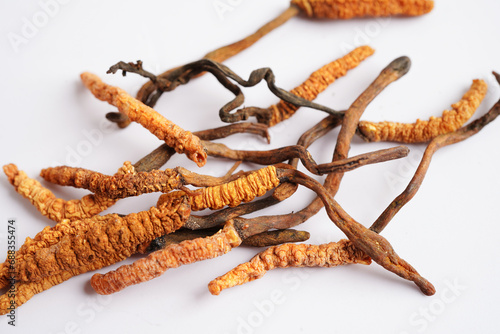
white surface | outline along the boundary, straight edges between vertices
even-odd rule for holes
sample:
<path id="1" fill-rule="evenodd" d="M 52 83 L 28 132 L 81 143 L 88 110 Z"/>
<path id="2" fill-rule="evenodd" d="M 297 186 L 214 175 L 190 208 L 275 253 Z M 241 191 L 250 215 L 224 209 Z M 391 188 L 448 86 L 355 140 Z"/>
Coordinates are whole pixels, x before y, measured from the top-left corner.
<path id="1" fill-rule="evenodd" d="M 383 233 L 398 252 L 437 287 L 437 294 L 427 298 L 413 285 L 377 266 L 276 270 L 257 281 L 222 292 L 220 296 L 211 296 L 206 287 L 209 281 L 252 257 L 258 249 L 239 248 L 220 258 L 168 271 L 161 277 L 106 298 L 96 295 L 88 284 L 92 273 L 79 276 L 36 296 L 16 311 L 16 328 L 7 325 L 8 317 L 0 317 L 0 332 L 93 333 L 112 331 L 131 333 L 159 331 L 194 333 L 417 333 L 494 333 L 497 328 L 500 263 L 499 191 L 499 120 L 472 138 L 436 153 L 423 185 L 413 200 L 399 213 Z M 92 97 L 79 81 L 80 72 L 90 71 L 134 94 L 145 80 L 135 75 L 105 75 L 107 68 L 118 61 L 143 60 L 145 68 L 157 72 L 197 59 L 214 48 L 233 42 L 252 32 L 287 8 L 288 1 L 124 1 L 72 1 L 52 7 L 53 15 L 44 22 L 43 8 L 38 1 L 4 1 L 0 12 L 2 77 L 0 84 L 3 117 L 0 124 L 1 164 L 14 163 L 36 179 L 41 168 L 67 163 L 112 174 L 125 160 L 136 161 L 161 143 L 138 124 L 121 131 L 105 122 L 103 114 L 114 109 Z M 413 61 L 411 72 L 392 85 L 371 104 L 362 118 L 372 120 L 412 121 L 438 115 L 461 97 L 476 77 L 487 80 L 491 87 L 475 118 L 485 113 L 500 95 L 490 71 L 500 71 L 500 49 L 498 42 L 500 2 L 492 1 L 437 1 L 433 13 L 419 18 L 370 19 L 332 22 L 294 18 L 247 50 L 225 63 L 244 78 L 255 68 L 272 67 L 280 87 L 291 89 L 304 80 L 312 71 L 341 56 L 355 45 L 370 44 L 377 52 L 322 94 L 316 101 L 340 109 L 346 108 L 391 60 L 405 54 Z M 411 145 L 410 158 L 363 168 L 345 175 L 337 200 L 354 218 L 368 226 L 394 197 L 403 190 L 415 170 L 425 146 Z M 224 125 L 217 119 L 218 108 L 232 97 L 208 75 L 163 96 L 156 109 L 183 127 L 193 131 Z M 14 191 L 3 175 L 0 179 L 0 251 L 5 255 L 8 218 L 16 218 L 18 247 L 25 238 L 52 224 Z M 319 111 L 302 109 L 291 119 L 271 129 L 272 145 L 250 135 L 238 135 L 221 141 L 237 149 L 267 149 L 295 143 L 300 134 L 325 116 Z M 334 241 L 344 236 L 322 212 L 300 227 L 311 232 L 311 243 Z M 220 176 L 230 167 L 229 162 L 210 159 L 202 170 L 182 156 L 176 156 L 167 167 L 181 165 L 198 172 Z M 145 209 L 154 204 L 157 194 L 123 200 L 106 212 L 128 213 Z M 301 208 L 315 196 L 303 188 L 291 199 L 260 214 L 286 213 Z M 247 105 L 267 106 L 276 101 L 263 84 L 245 91 Z M 329 161 L 336 131 L 310 148 L 317 162 Z M 36 18 L 41 27 L 15 49 L 8 40 L 12 33 L 23 36 L 22 27 Z M 352 146 L 352 155 L 393 145 L 362 143 L 357 137 Z M 85 191 L 50 186 L 57 195 L 68 199 L 81 197 Z M 233 9 L 223 12 L 215 10 L 222 3 Z M 94 142 L 90 142 L 85 133 L 93 134 Z"/>

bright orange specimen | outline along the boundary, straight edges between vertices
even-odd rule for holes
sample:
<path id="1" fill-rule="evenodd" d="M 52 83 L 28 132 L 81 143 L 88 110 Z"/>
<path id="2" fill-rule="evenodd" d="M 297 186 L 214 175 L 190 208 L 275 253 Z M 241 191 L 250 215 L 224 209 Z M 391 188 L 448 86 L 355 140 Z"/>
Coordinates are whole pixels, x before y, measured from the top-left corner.
<path id="1" fill-rule="evenodd" d="M 208 288 L 212 294 L 217 295 L 224 289 L 243 284 L 260 278 L 268 271 L 277 268 L 300 267 L 331 267 L 353 263 L 370 264 L 371 260 L 366 254 L 358 249 L 349 240 L 343 239 L 336 243 L 334 242 L 321 245 L 297 244 L 285 244 L 271 247 L 255 256 L 248 262 L 241 264 L 224 275 L 217 278 L 209 283 Z"/>
<path id="2" fill-rule="evenodd" d="M 137 122 L 143 126 L 161 140 L 165 141 L 167 145 L 174 148 L 177 153 L 184 153 L 200 167 L 206 163 L 207 155 L 199 138 L 188 131 L 184 130 L 169 120 L 164 117 L 153 109 L 134 98 L 120 88 L 108 85 L 102 82 L 99 76 L 86 72 L 81 74 L 81 80 L 92 93 L 95 97 L 112 105 L 117 107 L 119 111 L 127 115 L 131 121 Z"/>
<path id="3" fill-rule="evenodd" d="M 228 221 L 222 230 L 210 237 L 187 240 L 177 244 L 170 245 L 163 249 L 151 253 L 148 257 L 138 260 L 131 265 L 126 265 L 122 266 L 116 270 L 105 274 L 94 274 L 91 280 L 91 284 L 95 291 L 100 294 L 111 294 L 119 291 L 129 286 L 151 280 L 163 274 L 167 269 L 179 267 L 179 266 L 217 257 L 227 253 L 233 248 L 241 244 L 242 241 L 234 227 L 232 221 Z"/>
<path id="4" fill-rule="evenodd" d="M 307 80 L 297 87 L 291 90 L 292 93 L 307 100 L 312 101 L 331 84 L 339 78 L 346 75 L 348 71 L 358 66 L 364 60 L 373 54 L 374 50 L 368 46 L 362 46 L 355 49 L 345 56 L 330 63 L 322 67 L 311 74 Z M 258 116 L 258 121 L 269 126 L 273 126 L 282 121 L 291 117 L 296 112 L 299 107 L 285 101 L 281 101 L 267 109 L 271 111 L 270 117 L 266 117 Z"/>
<path id="5" fill-rule="evenodd" d="M 334 19 L 349 19 L 357 17 L 383 17 L 396 15 L 411 16 L 419 16 L 430 12 L 434 6 L 434 2 L 430 0 L 292 0 L 291 3 L 299 8 L 310 17 Z"/>
<path id="6" fill-rule="evenodd" d="M 439 135 L 455 131 L 461 127 L 474 113 L 481 103 L 487 92 L 487 84 L 482 80 L 474 80 L 470 88 L 460 101 L 452 105 L 452 109 L 444 111 L 441 117 L 431 117 L 426 121 L 418 120 L 414 123 L 409 124 L 405 123 L 385 122 L 376 123 L 365 121 L 359 122 L 358 129 L 359 134 L 367 141 L 388 141 L 406 143 L 416 143 L 427 142 Z"/>
<path id="7" fill-rule="evenodd" d="M 56 197 L 50 190 L 44 187 L 37 181 L 28 177 L 23 171 L 19 171 L 16 165 L 10 164 L 3 167 L 5 173 L 17 192 L 30 201 L 37 209 L 41 214 L 54 221 L 59 222 L 65 219 L 72 221 L 91 217 L 105 210 L 115 204 L 117 200 L 93 194 L 86 195 L 79 200 L 71 200 L 67 201 Z M 120 175 L 129 173 L 134 175 L 135 171 L 130 162 L 126 162 L 116 173 Z"/>

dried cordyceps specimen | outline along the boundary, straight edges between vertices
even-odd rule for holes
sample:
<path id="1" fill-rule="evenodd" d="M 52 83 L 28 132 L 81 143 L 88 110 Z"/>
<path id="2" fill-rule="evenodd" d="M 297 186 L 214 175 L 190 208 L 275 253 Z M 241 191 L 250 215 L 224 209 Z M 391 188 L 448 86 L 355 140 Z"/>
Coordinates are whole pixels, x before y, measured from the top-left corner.
<path id="1" fill-rule="evenodd" d="M 460 101 L 452 105 L 452 110 L 445 110 L 441 117 L 432 117 L 426 121 L 418 120 L 414 123 L 408 124 L 404 123 L 386 122 L 375 123 L 364 121 L 359 122 L 358 131 L 362 138 L 368 141 L 387 141 L 407 143 L 416 143 L 427 142 L 439 135 L 457 130 L 472 116 L 481 103 L 487 92 L 487 84 L 482 80 L 474 80 L 468 92 L 467 91 Z"/>
<path id="2" fill-rule="evenodd" d="M 99 274 L 94 274 L 91 280 L 91 284 L 95 291 L 100 294 L 109 294 L 120 291 L 128 286 L 151 280 L 164 273 L 167 269 L 178 267 L 182 265 L 213 258 L 224 254 L 241 244 L 242 241 L 234 227 L 232 221 L 229 221 L 222 230 L 210 237 L 184 241 L 176 245 L 171 245 L 161 250 L 151 253 L 148 257 L 139 260 L 130 265 L 122 266 L 116 270 L 103 275 Z"/>
<path id="3" fill-rule="evenodd" d="M 331 84 L 339 78 L 346 75 L 348 71 L 358 66 L 364 60 L 373 54 L 374 50 L 368 46 L 362 46 L 355 49 L 345 56 L 330 63 L 322 67 L 310 75 L 308 79 L 299 86 L 289 91 L 298 96 L 306 99 L 312 101 Z M 273 105 L 267 109 L 262 109 L 257 115 L 258 122 L 263 123 L 269 126 L 273 126 L 282 121 L 292 116 L 299 107 L 295 105 L 281 100 L 278 104 Z"/>
<path id="4" fill-rule="evenodd" d="M 81 274 L 99 269 L 114 263 L 111 258 L 101 259 L 96 258 L 91 264 L 82 266 L 77 268 L 71 268 L 50 276 L 44 277 L 38 281 L 22 282 L 16 281 L 13 286 L 13 291 L 16 291 L 13 297 L 9 292 L 7 292 L 0 296 L 0 315 L 6 314 L 10 311 L 9 307 L 12 301 L 16 307 L 16 308 L 22 305 L 32 298 L 35 295 L 49 289 L 54 286 L 62 283 L 70 278 Z"/>
<path id="5" fill-rule="evenodd" d="M 201 194 L 189 197 L 191 209 L 195 211 L 207 208 L 215 209 L 219 209 L 225 206 L 236 206 L 243 202 L 251 202 L 255 197 L 259 197 L 263 195 L 268 191 L 276 187 L 280 182 L 276 175 L 276 168 L 273 166 L 268 166 L 246 176 L 225 184 L 218 186 L 203 188 Z"/>
<path id="6" fill-rule="evenodd" d="M 309 232 L 305 231 L 299 231 L 291 229 L 285 229 L 283 230 L 276 230 L 264 232 L 254 235 L 243 240 L 243 245 L 255 247 L 267 247 L 287 243 L 291 243 L 302 242 L 308 240 L 310 236 Z"/>
<path id="7" fill-rule="evenodd" d="M 155 80 L 159 91 L 170 91 L 182 84 L 186 84 L 192 76 L 187 79 L 184 77 L 185 73 L 198 74 L 198 73 L 207 72 L 211 73 L 219 82 L 223 86 L 234 94 L 235 98 L 223 106 L 219 111 L 219 115 L 222 121 L 231 123 L 247 119 L 252 116 L 256 116 L 260 112 L 261 108 L 244 108 L 232 113 L 230 113 L 244 103 L 244 96 L 239 85 L 245 87 L 253 87 L 262 81 L 266 82 L 268 87 L 272 93 L 282 100 L 300 106 L 308 107 L 326 112 L 332 114 L 341 115 L 342 113 L 322 105 L 304 99 L 276 86 L 274 74 L 270 68 L 262 68 L 255 70 L 250 73 L 249 78 L 245 80 L 230 69 L 222 64 L 208 59 L 204 59 L 184 65 L 169 73 L 169 78 L 159 78 L 142 68 L 142 63 L 133 64 L 133 63 L 120 62 L 110 67 L 107 73 L 115 73 L 120 70 L 139 74 Z M 238 85 L 234 84 L 231 80 L 235 81 Z"/>
<path id="8" fill-rule="evenodd" d="M 111 199 L 99 195 L 91 194 L 85 196 L 79 200 L 71 200 L 67 201 L 56 197 L 50 190 L 44 187 L 37 181 L 28 177 L 23 171 L 19 171 L 17 167 L 13 163 L 2 167 L 5 173 L 17 192 L 30 201 L 37 209 L 41 214 L 54 221 L 59 222 L 65 219 L 72 221 L 91 217 L 105 210 L 116 203 L 116 199 Z M 123 166 L 118 170 L 117 175 L 135 173 L 134 167 L 129 162 L 125 162 Z"/>
<path id="9" fill-rule="evenodd" d="M 117 87 L 111 86 L 104 83 L 96 75 L 86 72 L 81 74 L 81 78 L 86 87 L 99 99 L 117 107 L 119 111 L 127 115 L 131 120 L 139 123 L 160 139 L 165 141 L 167 145 L 171 146 L 179 153 L 184 153 L 200 167 L 206 163 L 206 154 L 198 137 L 194 136 L 191 132 L 184 130 L 141 102 L 135 99 L 123 90 Z"/>
<path id="10" fill-rule="evenodd" d="M 51 228 L 46 228 L 35 237 L 36 242 L 30 248 L 16 254 L 16 279 L 22 281 L 38 281 L 44 277 L 51 276 L 72 268 L 77 268 L 100 261 L 106 265 L 122 260 L 137 252 L 137 248 L 143 243 L 181 228 L 190 214 L 190 210 L 184 198 L 171 198 L 158 207 L 153 207 L 149 210 L 130 214 L 124 217 L 114 214 L 98 216 L 74 222 L 64 221 Z"/>
<path id="11" fill-rule="evenodd" d="M 271 247 L 253 257 L 250 261 L 239 265 L 227 273 L 217 278 L 209 283 L 208 288 L 213 295 L 217 295 L 224 289 L 243 284 L 260 278 L 268 271 L 277 268 L 300 267 L 333 267 L 341 265 L 357 263 L 364 264 L 371 264 L 371 259 L 365 253 L 354 247 L 351 241 L 343 239 L 338 242 L 334 242 L 321 245 L 297 244 L 287 244 Z"/>
<path id="12" fill-rule="evenodd" d="M 130 174 L 110 176 L 86 169 L 64 166 L 43 169 L 40 174 L 46 180 L 56 184 L 86 189 L 110 198 L 121 198 L 140 195 L 145 193 L 158 192 L 166 193 L 176 189 L 182 189 L 186 191 L 184 185 L 192 185 L 202 187 L 209 187 L 221 185 L 227 187 L 226 183 L 239 175 L 230 175 L 222 177 L 215 177 L 193 173 L 181 167 L 177 167 L 173 169 L 159 170 Z M 325 164 L 316 165 L 309 153 L 302 146 L 292 146 L 275 150 L 258 152 L 244 151 L 233 151 L 226 148 L 226 153 L 236 154 L 237 158 L 231 157 L 234 159 L 266 164 L 286 160 L 299 156 L 309 170 L 316 174 L 320 174 L 336 172 L 344 172 L 368 164 L 402 158 L 408 154 L 408 148 L 401 146 L 359 155 L 354 157 Z M 238 188 L 241 193 L 252 199 L 256 197 L 254 193 L 250 192 L 243 194 L 252 188 Z M 221 196 L 232 197 L 234 196 L 224 191 Z M 203 204 L 192 204 L 194 211 Z M 216 155 L 221 156 L 226 156 L 219 151 Z M 210 147 L 218 146 L 212 143 Z M 259 192 L 254 187 L 253 192 Z M 243 182 L 240 178 L 237 182 Z M 208 198 L 207 203 L 212 202 Z"/>
<path id="13" fill-rule="evenodd" d="M 169 169 L 163 171 L 159 170 L 155 170 L 150 172 L 141 172 L 133 174 L 129 174 L 109 176 L 96 172 L 85 169 L 65 166 L 42 169 L 40 175 L 45 179 L 50 182 L 55 184 L 87 189 L 95 193 L 112 198 L 122 198 L 132 196 L 136 196 L 144 193 L 157 192 L 168 192 L 174 189 L 178 189 L 183 185 L 180 174 L 177 170 Z"/>
<path id="14" fill-rule="evenodd" d="M 208 53 L 202 58 L 206 59 L 210 59 L 217 62 L 222 62 L 244 50 L 252 45 L 271 31 L 280 26 L 299 13 L 299 9 L 295 6 L 291 6 L 277 17 L 264 25 L 254 33 L 241 40 L 219 48 Z M 137 99 L 152 107 L 154 106 L 163 92 L 162 90 L 157 90 L 156 81 L 152 80 L 146 83 L 141 87 L 136 96 Z M 179 68 L 173 68 L 159 75 L 158 78 L 169 78 L 171 73 Z M 191 73 L 189 72 L 185 74 L 186 80 L 187 82 L 192 77 L 198 76 L 204 73 Z"/>
<path id="15" fill-rule="evenodd" d="M 318 18 L 339 19 L 348 19 L 356 17 L 379 17 L 395 15 L 414 16 L 422 15 L 430 12 L 433 8 L 434 2 L 430 0 L 340 0 L 292 0 L 291 3 L 297 6 L 309 16 Z"/>
<path id="16" fill-rule="evenodd" d="M 403 192 L 395 198 L 371 226 L 370 229 L 378 233 L 382 231 L 401 208 L 413 198 L 418 191 L 428 169 L 433 155 L 438 149 L 464 140 L 477 133 L 485 126 L 494 120 L 500 113 L 500 99 L 485 115 L 465 126 L 453 132 L 440 135 L 435 138 L 428 144 L 420 163 L 413 177 Z M 495 72 L 493 73 L 500 85 L 500 76 Z"/>

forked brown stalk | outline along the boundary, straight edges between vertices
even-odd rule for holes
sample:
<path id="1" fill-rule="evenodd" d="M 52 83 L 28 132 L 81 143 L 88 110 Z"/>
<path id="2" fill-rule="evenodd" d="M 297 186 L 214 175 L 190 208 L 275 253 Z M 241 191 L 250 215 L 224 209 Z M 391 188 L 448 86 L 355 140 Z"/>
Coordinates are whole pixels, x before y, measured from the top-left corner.
<path id="1" fill-rule="evenodd" d="M 438 136 L 429 143 L 424 153 L 420 163 L 412 179 L 404 191 L 400 195 L 396 197 L 372 225 L 370 229 L 378 233 L 382 231 L 402 207 L 410 201 L 415 196 L 421 185 L 428 169 L 433 155 L 436 151 L 443 147 L 460 142 L 479 132 L 482 128 L 494 120 L 500 114 L 500 99 L 488 112 L 480 118 L 461 128 L 453 132 Z M 500 76 L 494 72 L 493 73 L 500 84 Z"/>
<path id="2" fill-rule="evenodd" d="M 288 170 L 278 170 L 277 174 L 280 179 L 301 184 L 316 192 L 318 196 L 323 203 L 327 213 L 330 218 L 344 233 L 354 245 L 365 253 L 379 265 L 403 278 L 414 282 L 425 295 L 432 295 L 435 293 L 435 289 L 431 283 L 421 276 L 418 273 L 412 266 L 398 256 L 388 241 L 380 235 L 366 228 L 349 216 L 331 196 L 328 191 L 320 184 L 299 171 L 287 169 Z"/>

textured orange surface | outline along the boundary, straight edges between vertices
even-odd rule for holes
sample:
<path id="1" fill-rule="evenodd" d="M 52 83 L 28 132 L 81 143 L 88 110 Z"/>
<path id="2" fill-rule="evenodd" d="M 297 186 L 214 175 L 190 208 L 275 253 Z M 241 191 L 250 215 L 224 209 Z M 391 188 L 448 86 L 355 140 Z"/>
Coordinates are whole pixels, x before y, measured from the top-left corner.
<path id="1" fill-rule="evenodd" d="M 203 188 L 200 195 L 190 197 L 189 199 L 192 211 L 199 211 L 207 208 L 214 209 L 219 209 L 225 206 L 236 206 L 243 202 L 250 202 L 256 197 L 262 196 L 268 191 L 279 185 L 280 181 L 276 175 L 276 168 L 273 166 L 268 166 L 238 179 L 219 186 L 209 187 Z"/>
<path id="2" fill-rule="evenodd" d="M 371 260 L 365 253 L 359 250 L 348 240 L 343 239 L 338 242 L 334 242 L 321 245 L 297 244 L 285 244 L 271 247 L 255 256 L 248 262 L 241 264 L 224 275 L 217 278 L 209 283 L 208 288 L 212 294 L 217 295 L 224 289 L 243 284 L 260 278 L 268 271 L 277 268 L 300 267 L 332 267 L 340 265 L 355 263 L 370 264 Z"/>
<path id="3" fill-rule="evenodd" d="M 10 164 L 3 167 L 5 173 L 17 192 L 30 201 L 37 209 L 41 214 L 54 221 L 59 222 L 65 219 L 72 221 L 91 217 L 105 210 L 115 204 L 116 200 L 93 194 L 86 195 L 79 200 L 65 200 L 58 198 L 48 189 L 44 187 L 37 181 L 28 177 L 23 171 L 19 171 L 16 165 Z M 127 161 L 118 171 L 117 174 L 135 173 L 134 167 Z"/>
<path id="4" fill-rule="evenodd" d="M 161 140 L 165 141 L 166 144 L 175 149 L 177 153 L 184 153 L 200 167 L 206 163 L 207 155 L 202 145 L 201 140 L 190 132 L 183 129 L 164 117 L 153 109 L 134 98 L 120 88 L 108 85 L 102 82 L 99 76 L 86 72 L 81 74 L 81 80 L 94 96 L 100 100 L 105 101 L 112 105 L 117 107 L 119 111 L 127 115 L 131 121 L 139 123 Z"/>
<path id="5" fill-rule="evenodd" d="M 174 231 L 181 228 L 191 213 L 184 198 L 174 198 L 170 201 L 164 201 L 161 207 L 153 207 L 149 210 L 130 214 L 124 217 L 114 214 L 99 216 L 71 222 L 65 219 L 53 227 L 46 227 L 32 239 L 28 239 L 16 255 L 16 276 L 19 281 L 39 281 L 45 277 L 56 275 L 66 270 L 78 268 L 98 262 L 108 265 L 128 257 L 136 252 L 139 245 L 145 242 Z M 7 276 L 7 268 L 4 268 L 3 277 Z"/>
<path id="6" fill-rule="evenodd" d="M 364 60 L 373 54 L 374 50 L 368 46 L 362 46 L 355 49 L 345 56 L 330 63 L 322 67 L 310 75 L 308 79 L 299 86 L 291 90 L 292 93 L 307 100 L 312 101 L 331 84 L 337 79 L 347 74 L 347 71 L 356 67 Z M 264 122 L 269 126 L 273 126 L 282 121 L 292 116 L 299 107 L 284 101 L 280 101 L 279 103 L 270 107 L 272 114 L 270 119 L 259 119 L 259 122 Z"/>
<path id="7" fill-rule="evenodd" d="M 167 269 L 179 267 L 179 266 L 217 257 L 227 253 L 233 248 L 241 244 L 241 240 L 233 225 L 232 221 L 228 221 L 222 230 L 210 237 L 184 241 L 178 244 L 170 245 L 164 249 L 153 252 L 148 256 L 135 262 L 131 265 L 126 265 L 122 266 L 116 270 L 105 274 L 94 274 L 91 280 L 91 284 L 95 291 L 100 294 L 112 294 L 132 285 L 151 280 L 163 274 Z"/>
<path id="8" fill-rule="evenodd" d="M 407 143 L 415 143 L 426 142 L 441 134 L 452 132 L 460 128 L 474 113 L 481 103 L 487 92 L 487 84 L 482 80 L 474 80 L 468 92 L 464 95 L 460 101 L 452 105 L 452 109 L 444 111 L 441 117 L 432 117 L 426 121 L 418 120 L 414 123 L 409 124 L 405 123 L 387 122 L 382 122 L 376 123 L 365 121 L 361 121 L 358 126 L 359 133 L 369 141 L 389 141 Z"/>
<path id="9" fill-rule="evenodd" d="M 297 6 L 306 14 L 311 17 L 334 19 L 350 19 L 356 17 L 382 17 L 395 15 L 412 16 L 422 15 L 430 12 L 434 6 L 434 2 L 429 0 L 292 0 L 291 3 Z"/>
<path id="10" fill-rule="evenodd" d="M 168 192 L 181 186 L 181 177 L 178 172 L 172 169 L 160 170 L 155 170 L 148 172 L 131 173 L 120 175 L 109 176 L 97 172 L 82 168 L 63 166 L 43 169 L 40 174 L 44 179 L 52 183 L 79 188 L 83 188 L 110 198 L 122 198 L 132 196 L 137 196 L 145 193 L 158 192 Z"/>

